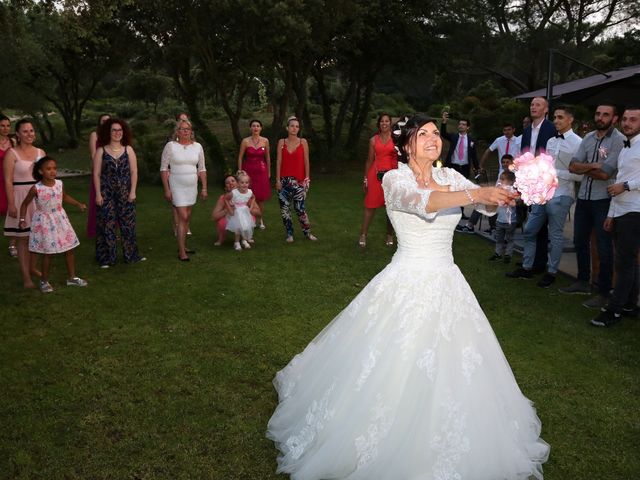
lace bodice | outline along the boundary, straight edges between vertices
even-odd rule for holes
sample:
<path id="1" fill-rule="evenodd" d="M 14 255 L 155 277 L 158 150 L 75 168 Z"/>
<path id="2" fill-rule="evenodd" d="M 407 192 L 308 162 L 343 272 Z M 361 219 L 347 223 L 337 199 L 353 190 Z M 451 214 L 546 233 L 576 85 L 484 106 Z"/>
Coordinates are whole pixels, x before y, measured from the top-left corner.
<path id="1" fill-rule="evenodd" d="M 451 250 L 454 230 L 461 217 L 460 208 L 456 207 L 429 213 L 426 208 L 432 190 L 419 188 L 413 172 L 406 164 L 399 164 L 398 169 L 387 172 L 383 178 L 383 186 L 387 211 L 398 238 L 398 250 L 396 256 L 400 258 L 432 260 L 439 259 L 448 263 L 453 261 Z M 454 170 L 447 168 L 434 168 L 433 177 L 439 185 L 448 185 L 451 191 L 460 191 L 466 189 L 475 189 L 479 187 Z M 490 215 L 496 213 L 479 204 L 476 208 L 481 212 Z"/>
<path id="2" fill-rule="evenodd" d="M 187 145 L 183 145 L 175 141 L 171 141 L 166 144 L 162 154 L 160 171 L 165 171 L 170 170 L 172 174 L 194 174 L 206 171 L 204 153 L 202 146 L 197 141 Z"/>
<path id="3" fill-rule="evenodd" d="M 248 189 L 246 193 L 242 193 L 237 189 L 232 190 L 232 201 L 233 205 L 237 207 L 242 206 L 247 206 L 253 195 L 252 189 Z"/>

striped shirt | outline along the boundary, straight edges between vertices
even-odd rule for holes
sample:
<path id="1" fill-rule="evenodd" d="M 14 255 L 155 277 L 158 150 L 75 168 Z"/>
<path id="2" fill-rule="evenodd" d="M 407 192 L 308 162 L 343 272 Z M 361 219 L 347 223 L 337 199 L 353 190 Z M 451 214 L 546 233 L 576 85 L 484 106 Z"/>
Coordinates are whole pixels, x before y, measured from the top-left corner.
<path id="1" fill-rule="evenodd" d="M 589 132 L 583 139 L 572 161 L 583 163 L 594 163 L 599 162 L 603 164 L 602 170 L 610 176 L 610 180 L 598 180 L 585 175 L 581 182 L 578 194 L 578 199 L 583 200 L 601 200 L 610 198 L 607 191 L 608 185 L 612 184 L 617 168 L 618 156 L 624 144 L 625 136 L 615 128 L 611 127 L 608 131 L 602 138 L 598 138 L 595 131 Z"/>

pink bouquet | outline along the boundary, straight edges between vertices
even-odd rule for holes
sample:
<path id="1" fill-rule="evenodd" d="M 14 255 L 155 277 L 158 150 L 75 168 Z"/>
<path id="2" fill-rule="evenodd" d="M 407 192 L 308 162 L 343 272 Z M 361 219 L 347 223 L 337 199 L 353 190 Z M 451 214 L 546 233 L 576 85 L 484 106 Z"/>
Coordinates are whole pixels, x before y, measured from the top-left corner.
<path id="1" fill-rule="evenodd" d="M 535 156 L 528 152 L 515 159 L 513 165 L 509 168 L 515 173 L 516 179 L 514 186 L 519 192 L 524 203 L 528 205 L 536 204 L 540 205 L 544 204 L 552 198 L 558 185 L 557 173 L 554 167 L 554 161 L 552 157 L 544 153 Z"/>

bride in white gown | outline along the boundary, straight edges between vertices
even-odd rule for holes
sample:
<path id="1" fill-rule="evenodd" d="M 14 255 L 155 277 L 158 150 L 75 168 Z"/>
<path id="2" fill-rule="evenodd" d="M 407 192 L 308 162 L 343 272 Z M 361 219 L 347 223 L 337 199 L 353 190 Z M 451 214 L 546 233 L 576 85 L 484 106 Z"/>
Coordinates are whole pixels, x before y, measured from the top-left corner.
<path id="1" fill-rule="evenodd" d="M 387 211 L 398 237 L 398 249 L 390 264 L 299 354 L 274 379 L 280 402 L 269 422 L 267 434 L 280 450 L 277 471 L 290 474 L 292 480 L 491 480 L 542 479 L 542 464 L 548 459 L 549 447 L 540 437 L 541 423 L 530 401 L 523 396 L 488 321 L 452 257 L 453 231 L 460 217 L 460 206 L 472 203 L 490 205 L 513 201 L 513 194 L 495 187 L 479 188 L 452 169 L 431 167 L 441 154 L 442 142 L 434 120 L 418 115 L 404 124 L 394 138 L 401 152 L 399 168 L 385 174 L 383 181 Z"/>

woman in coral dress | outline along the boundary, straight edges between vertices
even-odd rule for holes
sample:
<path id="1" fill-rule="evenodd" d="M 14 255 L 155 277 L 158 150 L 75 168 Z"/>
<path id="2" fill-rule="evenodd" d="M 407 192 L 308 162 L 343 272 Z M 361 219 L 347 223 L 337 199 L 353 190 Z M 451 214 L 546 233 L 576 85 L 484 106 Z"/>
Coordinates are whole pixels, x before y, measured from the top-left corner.
<path id="1" fill-rule="evenodd" d="M 397 155 L 391 135 L 391 118 L 389 114 L 381 113 L 377 121 L 378 133 L 370 139 L 368 156 L 365 166 L 365 171 L 363 183 L 363 189 L 365 193 L 365 204 L 364 216 L 359 239 L 359 247 L 365 247 L 370 224 L 377 209 L 385 206 L 381 180 L 386 173 L 398 167 Z M 394 243 L 393 236 L 393 227 L 386 213 L 387 234 L 386 245 L 391 247 Z"/>

